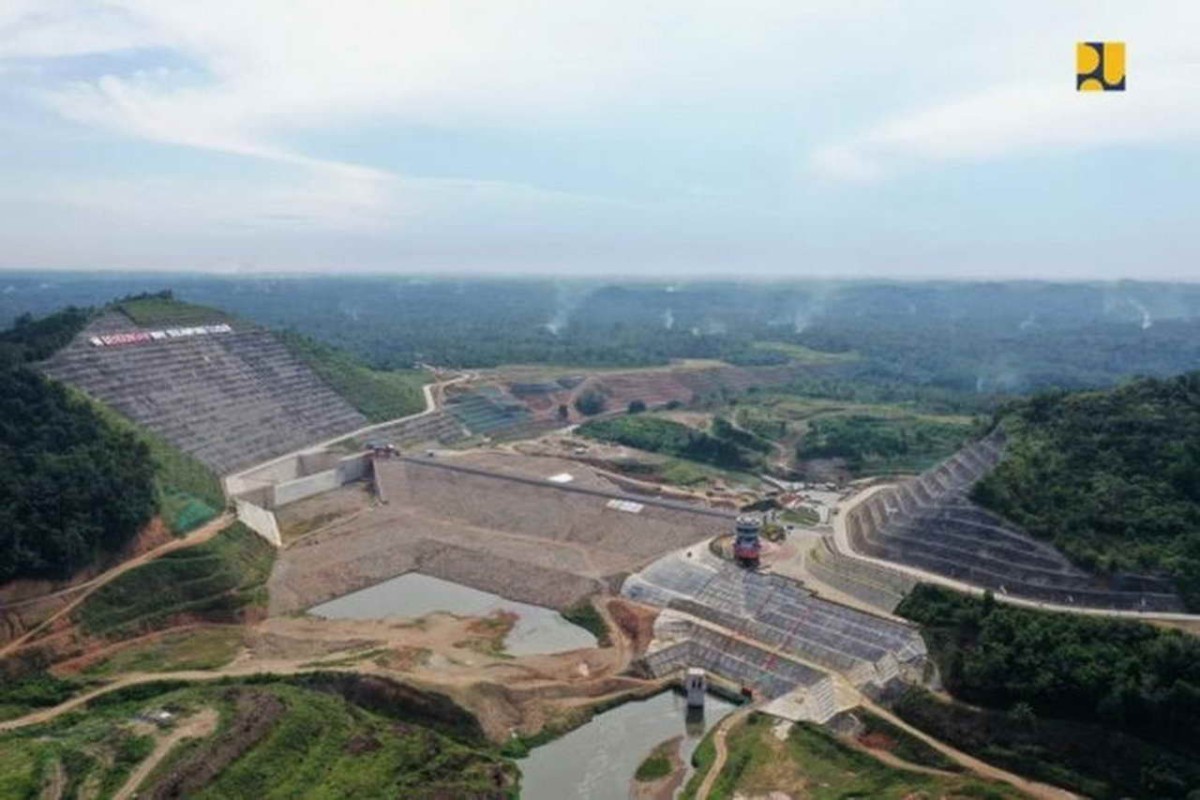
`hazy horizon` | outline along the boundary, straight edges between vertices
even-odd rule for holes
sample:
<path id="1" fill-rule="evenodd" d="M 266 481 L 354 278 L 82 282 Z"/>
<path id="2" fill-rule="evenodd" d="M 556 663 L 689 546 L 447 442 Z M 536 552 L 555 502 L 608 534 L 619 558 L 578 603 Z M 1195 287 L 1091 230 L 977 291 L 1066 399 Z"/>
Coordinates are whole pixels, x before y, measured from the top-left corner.
<path id="1" fill-rule="evenodd" d="M 1107 285 L 1123 284 L 1140 285 L 1200 285 L 1200 273 L 1179 278 L 1101 277 L 1014 277 L 864 274 L 847 276 L 769 273 L 732 275 L 718 271 L 671 274 L 600 272 L 552 273 L 509 271 L 430 271 L 399 269 L 388 271 L 346 271 L 314 269 L 309 271 L 166 269 L 159 268 L 129 269 L 104 267 L 84 268 L 67 267 L 38 269 L 0 266 L 0 275 L 45 278 L 71 276 L 124 278 L 148 278 L 152 277 L 245 280 L 368 279 L 405 279 L 418 282 L 483 280 L 492 281 L 546 281 L 558 283 L 639 284 L 687 285 L 717 283 L 746 284 L 824 284 L 847 283 L 950 284 Z"/>

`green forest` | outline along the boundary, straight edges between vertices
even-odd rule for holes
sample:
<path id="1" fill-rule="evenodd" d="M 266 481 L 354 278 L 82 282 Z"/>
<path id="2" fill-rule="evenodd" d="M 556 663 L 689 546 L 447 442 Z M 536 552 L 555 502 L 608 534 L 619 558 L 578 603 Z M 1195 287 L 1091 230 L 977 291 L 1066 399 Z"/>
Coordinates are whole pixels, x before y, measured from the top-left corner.
<path id="1" fill-rule="evenodd" d="M 132 433 L 107 423 L 88 403 L 40 375 L 26 363 L 47 356 L 67 342 L 87 322 L 88 312 L 71 309 L 42 321 L 20 320 L 14 328 L 0 335 L 0 581 L 20 577 L 61 578 L 124 546 L 153 515 L 156 508 L 154 469 L 148 448 Z"/>
<path id="2" fill-rule="evenodd" d="M 1105 572 L 1128 571 L 1165 571 L 1174 577 L 1189 608 L 1200 608 L 1200 371 L 1173 378 L 1138 380 L 1112 390 L 1072 394 L 1058 392 L 1040 395 L 1005 407 L 997 416 L 1009 439 L 1004 461 L 974 488 L 974 499 L 1039 537 L 1051 541 L 1079 565 Z"/>
<path id="3" fill-rule="evenodd" d="M 32 365 L 68 343 L 94 315 L 90 309 L 71 308 L 38 320 L 20 318 L 12 329 L 0 333 L 0 581 L 20 577 L 62 578 L 123 548 L 157 511 L 173 531 L 184 532 L 212 518 L 225 503 L 220 484 L 208 468 L 112 411 L 77 392 L 44 377 Z"/>
<path id="4" fill-rule="evenodd" d="M 936 737 L 947 737 L 965 747 L 992 748 L 984 757 L 1045 780 L 1066 781 L 1087 793 L 1101 796 L 1182 797 L 1200 785 L 1200 638 L 1136 622 L 1024 609 L 998 603 L 991 597 L 976 599 L 922 583 L 898 606 L 897 613 L 920 624 L 947 689 L 955 698 L 991 711 L 990 715 L 940 703 L 930 696 L 911 696 L 899 709 L 906 718 Z M 1107 746 L 1079 747 L 1081 741 L 1100 742 L 1117 739 L 1125 744 L 1117 752 Z M 990 730 L 984 738 L 977 731 Z"/>
<path id="5" fill-rule="evenodd" d="M 801 281 L 770 283 L 718 281 L 661 283 L 515 279 L 463 280 L 413 276 L 337 277 L 220 277 L 200 275 L 55 275 L 12 273 L 0 302 L 0 325 L 26 313 L 47 314 L 67 306 L 102 306 L 115 296 L 151 293 L 133 308 L 144 320 L 161 319 L 164 309 L 153 298 L 169 287 L 176 297 L 217 308 L 276 330 L 293 330 L 348 352 L 375 369 L 409 368 L 415 362 L 475 368 L 510 363 L 628 366 L 661 364 L 672 358 L 720 358 L 736 363 L 779 362 L 798 352 L 853 354 L 855 358 L 814 368 L 810 391 L 865 402 L 906 402 L 916 397 L 954 412 L 982 399 L 1043 389 L 1108 386 L 1134 375 L 1170 376 L 1200 366 L 1200 288 L 1190 284 L 1121 283 L 969 282 Z M 1154 317 L 1146 327 L 1143 309 Z"/>
<path id="6" fill-rule="evenodd" d="M 760 449 L 744 446 L 746 433 L 732 428 L 727 421 L 721 420 L 724 426 L 714 425 L 712 432 L 705 432 L 674 421 L 646 414 L 631 414 L 603 420 L 590 421 L 579 426 L 576 431 L 581 435 L 602 441 L 615 443 L 648 451 L 710 464 L 729 469 L 749 469 L 761 466 L 762 458 Z M 718 434 L 722 432 L 736 434 L 736 438 L 724 438 Z"/>
<path id="7" fill-rule="evenodd" d="M 111 554 L 122 548 L 155 513 L 156 501 L 153 466 L 148 448 L 133 435 L 106 423 L 86 402 L 70 396 L 66 388 L 50 382 L 25 365 L 0 369 L 0 581 L 18 577 L 65 577 L 104 554 Z"/>
<path id="8" fill-rule="evenodd" d="M 974 426 L 969 423 L 953 421 L 936 421 L 907 416 L 879 416 L 863 414 L 826 416 L 811 421 L 797 449 L 797 457 L 802 460 L 816 458 L 842 458 L 851 472 L 856 474 L 901 471 L 918 472 L 931 466 L 960 448 L 974 432 Z"/>

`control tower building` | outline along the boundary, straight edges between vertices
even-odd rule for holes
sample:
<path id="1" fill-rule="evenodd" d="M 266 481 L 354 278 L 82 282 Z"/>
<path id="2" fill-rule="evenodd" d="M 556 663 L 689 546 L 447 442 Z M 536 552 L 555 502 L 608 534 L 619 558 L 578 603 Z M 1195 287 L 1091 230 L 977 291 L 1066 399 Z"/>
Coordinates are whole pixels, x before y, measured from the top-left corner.
<path id="1" fill-rule="evenodd" d="M 761 548 L 761 536 L 763 525 L 761 517 L 754 515 L 740 515 L 736 521 L 735 538 L 733 550 L 735 560 L 742 566 L 750 568 L 757 568 L 760 562 Z"/>

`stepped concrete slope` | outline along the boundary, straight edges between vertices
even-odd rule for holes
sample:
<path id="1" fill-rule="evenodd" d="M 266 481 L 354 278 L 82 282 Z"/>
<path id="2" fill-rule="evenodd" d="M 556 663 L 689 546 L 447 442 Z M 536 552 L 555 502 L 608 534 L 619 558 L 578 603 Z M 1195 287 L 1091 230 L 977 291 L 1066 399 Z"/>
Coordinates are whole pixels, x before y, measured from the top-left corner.
<path id="1" fill-rule="evenodd" d="M 46 375 L 78 388 L 195 457 L 221 475 L 366 425 L 368 421 L 267 331 L 241 323 L 232 323 L 230 329 L 199 332 L 193 327 L 165 335 L 155 328 L 156 337 L 144 340 L 150 331 L 115 311 L 100 316 L 67 346 L 41 365 Z M 130 334 L 142 340 L 124 344 L 95 344 L 96 337 Z"/>
<path id="2" fill-rule="evenodd" d="M 896 679 L 920 680 L 926 656 L 926 646 L 914 626 L 881 618 L 816 597 L 799 582 L 781 575 L 747 570 L 714 557 L 703 547 L 685 554 L 671 553 L 625 580 L 621 592 L 629 599 L 671 610 L 705 626 L 712 626 L 762 647 L 769 647 L 796 661 L 839 672 L 857 686 L 881 688 Z M 730 661 L 731 672 L 715 669 L 729 679 L 759 686 L 766 697 L 778 696 L 788 689 L 788 682 L 807 684 L 800 674 L 784 674 L 778 659 L 762 659 L 745 656 L 745 669 Z M 693 656 L 700 657 L 705 651 L 706 642 L 702 640 Z M 773 664 L 772 670 L 761 667 L 763 663 Z"/>
<path id="3" fill-rule="evenodd" d="M 1157 612 L 1179 612 L 1183 607 L 1170 581 L 1152 576 L 1126 574 L 1103 577 L 1090 574 L 1071 564 L 1055 547 L 1034 538 L 969 500 L 969 488 L 1000 461 L 1005 443 L 1002 434 L 996 433 L 971 445 L 917 478 L 873 493 L 845 513 L 845 527 L 851 547 L 860 554 L 901 564 L 1017 598 L 1083 608 Z"/>

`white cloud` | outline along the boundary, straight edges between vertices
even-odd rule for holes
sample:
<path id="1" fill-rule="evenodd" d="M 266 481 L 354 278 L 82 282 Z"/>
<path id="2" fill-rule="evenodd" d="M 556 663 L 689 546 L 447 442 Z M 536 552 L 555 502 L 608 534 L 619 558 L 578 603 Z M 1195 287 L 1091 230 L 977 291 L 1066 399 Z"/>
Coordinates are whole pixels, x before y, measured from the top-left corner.
<path id="1" fill-rule="evenodd" d="M 1042 4 L 1028 17 L 1037 30 L 1004 30 L 981 31 L 971 43 L 988 58 L 977 62 L 958 56 L 943 66 L 948 82 L 965 76 L 968 87 L 883 118 L 859 131 L 814 149 L 808 157 L 809 168 L 821 176 L 849 180 L 873 180 L 931 165 L 1115 146 L 1186 142 L 1200 144 L 1200 46 L 1193 33 L 1200 25 L 1200 4 L 1162 2 L 1151 6 L 1130 3 Z M 1074 86 L 1074 41 L 1116 39 L 1128 42 L 1127 91 L 1120 93 L 1079 93 Z M 1022 4 L 1014 4 L 1014 17 L 1022 14 Z"/>
<path id="2" fill-rule="evenodd" d="M 34 164 L 0 154 L 0 202 L 19 210 L 22 195 L 41 205 L 36 224 L 61 229 L 50 210 L 60 205 L 87 223 L 101 260 L 158 241 L 162 250 L 138 256 L 153 264 L 174 240 L 203 246 L 208 237 L 244 237 L 230 257 L 252 260 L 257 247 L 295 255 L 320 232 L 331 249 L 375 245 L 381 262 L 391 247 L 472 247 L 479 251 L 560 246 L 694 255 L 698 243 L 720 238 L 726 252 L 788 261 L 787 247 L 825 237 L 829 258 L 865 264 L 876 250 L 899 252 L 913 239 L 928 243 L 919 260 L 935 261 L 946 198 L 933 184 L 918 186 L 904 214 L 864 213 L 871 195 L 805 179 L 814 173 L 840 181 L 873 183 L 894 174 L 945 173 L 952 187 L 955 164 L 1124 144 L 1193 143 L 1199 133 L 1196 71 L 1200 4 L 1187 0 L 1136 4 L 1123 0 L 1014 0 L 993 4 L 930 0 L 685 0 L 552 3 L 536 0 L 0 0 L 0 123 L 22 134 Z M 1078 95 L 1072 88 L 1073 45 L 1078 38 L 1122 38 L 1130 41 L 1130 90 L 1123 95 Z M 36 251 L 36 229 L 10 220 L 0 226 Z M 182 158 L 152 147 L 140 164 L 139 141 L 189 148 Z M 428 150 L 419 178 L 398 172 Z M 862 252 L 850 252 L 847 231 L 863 241 Z M 1009 223 L 1023 236 L 1025 219 L 1015 212 Z M 175 248 L 171 260 L 190 258 L 187 248 Z M 205 152 L 241 155 L 246 161 L 208 156 Z"/>
<path id="3" fill-rule="evenodd" d="M 1200 104 L 1185 101 L 1200 83 L 1200 66 L 1180 66 L 1170 70 L 1138 72 L 1126 93 L 1079 93 L 1071 86 L 1040 84 L 1000 85 L 942 104 L 891 119 L 843 142 L 819 148 L 811 156 L 810 164 L 820 175 L 855 180 L 872 179 L 932 162 L 985 160 L 1009 155 L 1119 145 L 1200 141 Z"/>
<path id="4" fill-rule="evenodd" d="M 72 56 L 115 51 L 151 46 L 157 43 L 158 37 L 145 26 L 115 7 L 97 3 L 82 4 L 73 0 L 7 0 L 0 8 L 0 58 L 27 58 Z"/>
<path id="5" fill-rule="evenodd" d="M 349 0 L 334 4 L 319 0 L 209 0 L 201 5 L 169 0 L 112 0 L 103 3 L 62 1 L 62 9 L 76 7 L 76 15 L 28 12 L 0 31 L 0 54 L 19 52 L 68 55 L 88 50 L 119 49 L 136 42 L 169 49 L 196 64 L 196 71 L 106 75 L 67 87 L 52 87 L 43 95 L 50 106 L 68 119 L 151 140 L 304 163 L 295 149 L 279 143 L 297 131 L 388 121 L 417 125 L 492 127 L 544 130 L 564 123 L 609 126 L 614 115 L 652 113 L 660 104 L 705 104 L 707 96 L 784 91 L 795 82 L 792 70 L 804 51 L 821 58 L 820 22 L 864 20 L 880 3 L 847 4 L 826 0 L 798 6 L 783 0 L 765 0 L 742 12 L 721 4 L 677 0 L 668 3 L 550 4 L 536 0 L 472 0 L 439 3 Z M 89 19 L 104 17 L 118 30 L 86 40 Z"/>

